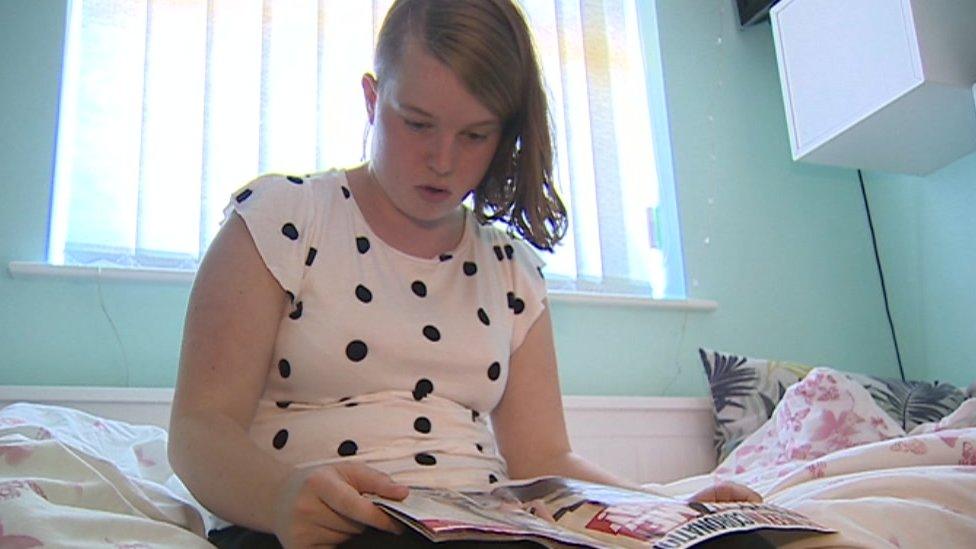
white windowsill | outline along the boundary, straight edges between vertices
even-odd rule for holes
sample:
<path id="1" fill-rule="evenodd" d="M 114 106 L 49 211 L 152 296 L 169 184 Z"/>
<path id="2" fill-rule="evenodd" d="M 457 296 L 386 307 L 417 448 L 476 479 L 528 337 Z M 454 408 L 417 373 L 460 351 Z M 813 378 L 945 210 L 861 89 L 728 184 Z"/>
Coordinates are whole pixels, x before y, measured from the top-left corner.
<path id="1" fill-rule="evenodd" d="M 8 265 L 8 269 L 12 277 L 20 279 L 39 278 L 53 278 L 83 280 L 114 280 L 148 282 L 187 283 L 192 283 L 195 275 L 194 271 L 161 269 L 82 266 L 56 265 L 40 262 L 11 261 Z"/>
<path id="2" fill-rule="evenodd" d="M 147 282 L 182 283 L 191 284 L 195 275 L 195 271 L 161 269 L 73 266 L 54 265 L 41 262 L 12 261 L 7 266 L 12 277 L 19 279 L 42 278 L 54 278 L 84 280 L 113 280 Z M 644 307 L 659 309 L 710 312 L 718 309 L 718 303 L 712 300 L 692 299 L 655 299 L 641 296 L 570 292 L 549 290 L 549 300 L 559 303 L 577 303 Z"/>
<path id="3" fill-rule="evenodd" d="M 717 310 L 718 306 L 717 301 L 697 299 L 657 299 L 641 296 L 618 294 L 609 294 L 574 292 L 555 290 L 548 290 L 549 301 L 560 303 L 575 303 L 605 305 L 613 305 L 673 310 L 682 310 L 696 312 L 709 312 Z"/>

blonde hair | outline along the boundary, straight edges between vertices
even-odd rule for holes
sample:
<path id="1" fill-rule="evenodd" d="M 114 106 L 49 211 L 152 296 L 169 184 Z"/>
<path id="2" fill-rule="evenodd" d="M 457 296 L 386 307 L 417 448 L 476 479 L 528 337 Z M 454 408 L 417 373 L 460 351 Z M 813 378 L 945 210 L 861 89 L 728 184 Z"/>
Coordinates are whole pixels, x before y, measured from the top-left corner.
<path id="1" fill-rule="evenodd" d="M 540 250 L 550 250 L 565 234 L 568 222 L 566 210 L 553 183 L 553 145 L 547 101 L 540 68 L 525 19 L 512 0 L 396 0 L 388 12 L 379 33 L 374 62 L 378 82 L 395 79 L 407 37 L 413 38 L 425 47 L 428 53 L 452 69 L 469 91 L 502 121 L 502 135 L 494 157 L 484 177 L 474 191 L 474 212 L 481 223 L 500 220 Z"/>

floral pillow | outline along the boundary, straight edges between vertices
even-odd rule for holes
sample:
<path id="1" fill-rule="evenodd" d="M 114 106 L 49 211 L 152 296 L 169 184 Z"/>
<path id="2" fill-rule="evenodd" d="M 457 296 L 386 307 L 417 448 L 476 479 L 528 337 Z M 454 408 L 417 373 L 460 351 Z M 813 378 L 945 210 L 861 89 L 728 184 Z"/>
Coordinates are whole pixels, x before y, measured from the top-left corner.
<path id="1" fill-rule="evenodd" d="M 750 358 L 699 349 L 699 353 L 707 376 L 713 401 L 716 423 L 715 444 L 719 459 L 723 460 L 746 438 L 766 422 L 785 393 L 787 388 L 803 378 L 814 367 L 795 363 Z"/>
<path id="2" fill-rule="evenodd" d="M 814 367 L 796 363 L 751 358 L 698 349 L 707 376 L 713 401 L 716 424 L 715 444 L 719 461 L 724 460 L 740 443 L 768 420 L 789 386 L 803 379 Z M 963 391 L 948 383 L 917 381 L 908 381 L 842 372 L 870 393 L 876 404 L 907 432 L 923 423 L 936 422 L 953 412 L 966 398 Z"/>

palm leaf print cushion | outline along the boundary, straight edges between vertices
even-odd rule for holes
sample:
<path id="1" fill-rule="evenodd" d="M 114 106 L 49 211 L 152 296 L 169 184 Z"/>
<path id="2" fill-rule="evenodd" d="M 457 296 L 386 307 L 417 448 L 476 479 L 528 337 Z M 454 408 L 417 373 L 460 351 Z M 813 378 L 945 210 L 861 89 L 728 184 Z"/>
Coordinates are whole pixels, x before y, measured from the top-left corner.
<path id="1" fill-rule="evenodd" d="M 966 398 L 962 390 L 951 384 L 937 381 L 933 383 L 925 381 L 904 381 L 897 379 L 878 377 L 852 373 L 847 373 L 848 377 L 856 381 L 868 390 L 877 404 L 907 432 L 924 423 L 937 422 L 957 409 Z"/>
<path id="2" fill-rule="evenodd" d="M 801 379 L 811 370 L 811 366 L 786 362 L 757 359 L 698 349 L 707 376 L 713 403 L 716 423 L 715 446 L 721 462 L 737 445 L 766 422 L 785 393 L 787 388 Z"/>

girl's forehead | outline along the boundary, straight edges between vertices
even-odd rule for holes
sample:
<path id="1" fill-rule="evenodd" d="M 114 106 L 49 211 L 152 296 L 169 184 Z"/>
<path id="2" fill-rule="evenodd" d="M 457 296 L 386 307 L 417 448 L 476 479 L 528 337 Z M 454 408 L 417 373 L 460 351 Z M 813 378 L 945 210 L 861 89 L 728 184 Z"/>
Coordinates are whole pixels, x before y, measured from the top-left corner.
<path id="1" fill-rule="evenodd" d="M 400 60 L 400 65 L 389 87 L 389 100 L 394 107 L 400 110 L 407 110 L 436 118 L 447 118 L 456 119 L 466 125 L 490 121 L 497 122 L 497 116 L 467 89 L 464 84 L 451 68 L 428 53 L 411 39 L 407 44 Z"/>

